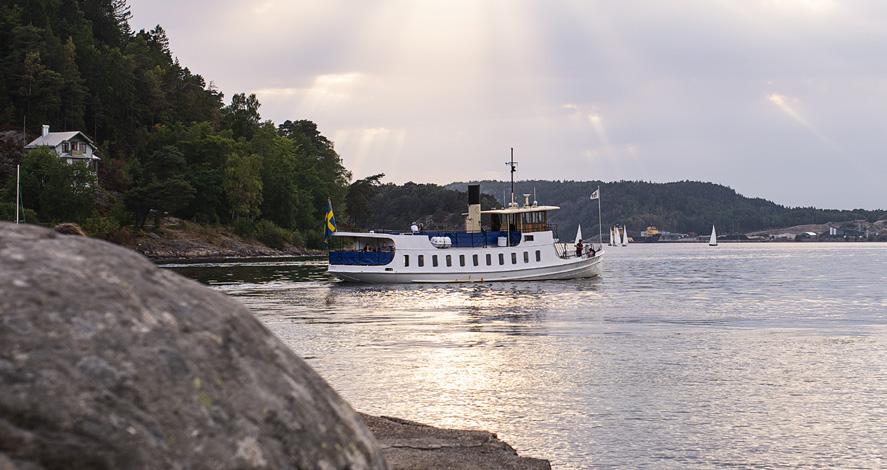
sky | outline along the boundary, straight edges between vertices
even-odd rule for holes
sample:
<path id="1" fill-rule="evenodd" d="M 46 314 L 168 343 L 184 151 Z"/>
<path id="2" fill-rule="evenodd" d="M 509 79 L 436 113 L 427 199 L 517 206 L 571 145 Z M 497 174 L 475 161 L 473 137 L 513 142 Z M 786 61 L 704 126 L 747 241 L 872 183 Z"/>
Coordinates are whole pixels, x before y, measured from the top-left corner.
<path id="1" fill-rule="evenodd" d="M 507 178 L 510 147 L 514 148 L 518 179 L 679 181 L 696 180 L 725 184 L 750 197 L 763 197 L 790 206 L 887 209 L 887 1 L 815 0 L 617 0 L 316 0 L 131 0 L 134 30 L 163 25 L 178 60 L 221 90 L 228 101 L 235 92 L 256 93 L 264 120 L 311 119 L 331 141 L 356 179 L 383 172 L 388 182 L 445 182 Z"/>

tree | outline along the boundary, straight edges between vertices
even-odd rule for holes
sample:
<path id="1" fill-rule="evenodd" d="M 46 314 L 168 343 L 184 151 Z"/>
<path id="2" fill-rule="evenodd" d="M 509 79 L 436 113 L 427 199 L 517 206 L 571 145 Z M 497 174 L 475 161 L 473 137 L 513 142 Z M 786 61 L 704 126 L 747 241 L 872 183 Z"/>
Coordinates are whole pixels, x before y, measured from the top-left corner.
<path id="1" fill-rule="evenodd" d="M 259 217 L 262 198 L 261 162 L 259 155 L 241 155 L 233 152 L 228 158 L 225 169 L 224 191 L 229 202 L 232 221 L 251 221 Z"/>
<path id="2" fill-rule="evenodd" d="M 22 162 L 21 171 L 21 188 L 23 205 L 35 211 L 41 221 L 54 223 L 64 221 L 80 223 L 90 216 L 94 208 L 97 180 L 91 170 L 83 163 L 67 164 L 51 151 L 47 149 L 37 149 L 26 154 Z M 7 185 L 14 193 L 15 176 L 8 181 Z"/>
<path id="3" fill-rule="evenodd" d="M 310 199 L 309 204 L 312 209 L 312 220 L 316 220 L 321 217 L 325 209 L 327 199 L 331 199 L 336 207 L 343 207 L 351 174 L 344 166 L 340 157 L 335 150 L 332 142 L 322 135 L 314 122 L 307 120 L 291 121 L 287 120 L 278 127 L 278 133 L 296 144 L 296 155 L 299 168 L 299 186 L 310 193 Z M 348 213 L 341 210 L 337 215 L 344 218 Z"/>
<path id="4" fill-rule="evenodd" d="M 369 206 L 370 201 L 377 193 L 381 185 L 380 181 L 384 176 L 384 174 L 377 174 L 355 181 L 349 186 L 346 198 L 346 204 L 348 209 L 348 213 L 353 224 L 359 227 L 363 227 L 368 218 Z"/>
<path id="5" fill-rule="evenodd" d="M 231 104 L 223 109 L 222 114 L 222 126 L 232 131 L 235 138 L 244 138 L 248 140 L 252 138 L 259 126 L 261 118 L 258 111 L 260 104 L 255 94 L 251 94 L 247 97 L 244 93 L 233 95 Z"/>

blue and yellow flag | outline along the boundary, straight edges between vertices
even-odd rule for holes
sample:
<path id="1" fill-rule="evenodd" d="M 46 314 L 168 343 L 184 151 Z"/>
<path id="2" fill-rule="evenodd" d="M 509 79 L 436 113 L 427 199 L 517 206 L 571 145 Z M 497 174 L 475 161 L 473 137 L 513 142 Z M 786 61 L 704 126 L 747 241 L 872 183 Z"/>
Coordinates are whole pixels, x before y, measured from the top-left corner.
<path id="1" fill-rule="evenodd" d="M 325 214 L 325 222 L 324 241 L 328 242 L 329 240 L 337 230 L 335 218 L 331 202 L 328 198 L 328 208 Z"/>

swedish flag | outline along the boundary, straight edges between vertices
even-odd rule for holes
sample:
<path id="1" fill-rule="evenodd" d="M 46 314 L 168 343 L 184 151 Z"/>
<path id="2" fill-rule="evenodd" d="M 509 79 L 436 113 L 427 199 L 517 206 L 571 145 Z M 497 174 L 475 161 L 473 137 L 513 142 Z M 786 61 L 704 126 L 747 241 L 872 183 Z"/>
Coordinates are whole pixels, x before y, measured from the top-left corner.
<path id="1" fill-rule="evenodd" d="M 337 230 L 335 218 L 331 202 L 328 198 L 328 208 L 325 214 L 325 222 L 324 241 L 328 242 L 329 240 Z"/>

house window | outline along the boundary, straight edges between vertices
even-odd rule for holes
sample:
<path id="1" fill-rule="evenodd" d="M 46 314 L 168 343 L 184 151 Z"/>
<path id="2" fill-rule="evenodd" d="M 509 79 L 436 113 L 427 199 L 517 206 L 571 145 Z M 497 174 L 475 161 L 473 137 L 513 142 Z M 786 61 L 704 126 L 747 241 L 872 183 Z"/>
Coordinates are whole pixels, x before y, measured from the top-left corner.
<path id="1" fill-rule="evenodd" d="M 541 252 L 540 250 L 536 250 L 535 252 L 536 262 L 541 262 Z"/>
<path id="2" fill-rule="evenodd" d="M 524 263 L 529 263 L 529 254 L 526 250 L 524 253 L 523 251 L 523 259 Z"/>
<path id="3" fill-rule="evenodd" d="M 452 265 L 452 259 L 451 255 L 446 255 L 446 265 L 447 267 L 451 267 Z"/>
<path id="4" fill-rule="evenodd" d="M 405 255 L 403 256 L 404 260 L 404 267 L 409 267 L 409 255 Z"/>
<path id="5" fill-rule="evenodd" d="M 524 237 L 524 241 L 534 241 L 534 235 L 525 235 Z"/>
<path id="6" fill-rule="evenodd" d="M 432 255 L 432 263 L 433 267 L 437 267 L 438 265 L 438 255 Z"/>
<path id="7" fill-rule="evenodd" d="M 486 254 L 486 265 L 488 266 L 492 265 L 492 261 L 491 254 Z"/>
<path id="8" fill-rule="evenodd" d="M 504 265 L 505 263 L 504 258 L 504 254 L 502 253 L 501 252 L 498 256 L 500 265 Z"/>
<path id="9" fill-rule="evenodd" d="M 511 254 L 511 260 L 512 264 L 517 264 L 517 254 L 518 253 L 514 252 L 512 253 Z"/>
<path id="10" fill-rule="evenodd" d="M 424 267 L 424 255 L 418 255 L 418 266 L 420 267 Z"/>
<path id="11" fill-rule="evenodd" d="M 479 265 L 479 261 L 478 256 L 479 255 L 475 254 L 473 256 L 472 254 L 473 264 L 474 266 L 478 266 Z"/>
<path id="12" fill-rule="evenodd" d="M 464 267 L 465 265 L 465 256 L 463 255 L 459 255 L 459 262 L 461 267 Z"/>

